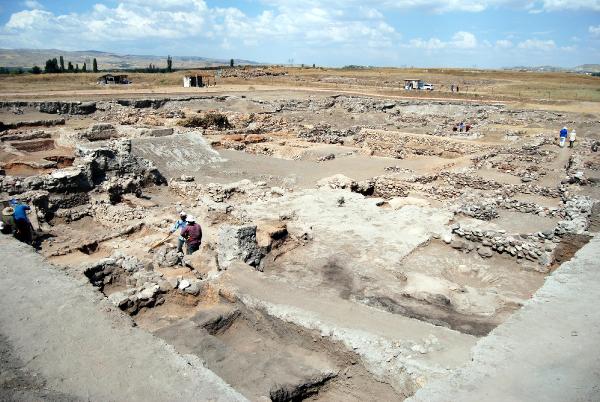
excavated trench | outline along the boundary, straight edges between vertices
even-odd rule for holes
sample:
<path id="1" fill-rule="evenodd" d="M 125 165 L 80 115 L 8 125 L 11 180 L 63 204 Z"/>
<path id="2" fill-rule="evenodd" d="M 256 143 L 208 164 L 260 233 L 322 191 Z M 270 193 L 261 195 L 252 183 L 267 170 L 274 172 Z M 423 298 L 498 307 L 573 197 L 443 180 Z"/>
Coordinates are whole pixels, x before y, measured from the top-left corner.
<path id="1" fill-rule="evenodd" d="M 216 289 L 209 283 L 205 283 L 201 295 L 190 295 L 176 289 L 162 291 L 153 299 L 144 300 L 132 310 L 129 305 L 122 305 L 121 309 L 130 314 L 138 326 L 154 334 L 173 346 L 180 354 L 191 354 L 200 358 L 205 365 L 250 400 L 260 400 L 264 398 L 279 402 L 310 400 L 343 400 L 347 401 L 380 400 L 401 400 L 409 395 L 408 390 L 404 393 L 377 379 L 363 365 L 359 356 L 338 342 L 333 341 L 317 332 L 283 321 L 258 308 L 249 308 L 234 295 L 225 290 Z M 85 276 L 107 297 L 127 289 L 131 284 L 131 274 L 120 268 L 91 269 L 84 271 Z"/>

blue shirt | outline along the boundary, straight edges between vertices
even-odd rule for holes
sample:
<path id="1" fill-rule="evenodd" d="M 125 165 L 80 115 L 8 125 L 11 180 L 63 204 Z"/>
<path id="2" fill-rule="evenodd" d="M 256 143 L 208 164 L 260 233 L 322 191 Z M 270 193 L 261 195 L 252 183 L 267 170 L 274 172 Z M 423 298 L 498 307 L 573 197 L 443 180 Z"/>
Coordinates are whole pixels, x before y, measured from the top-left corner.
<path id="1" fill-rule="evenodd" d="M 172 233 L 180 229 L 180 233 L 184 230 L 187 225 L 187 222 L 180 219 L 176 221 L 171 231 L 171 233 Z M 185 240 L 180 234 L 179 239 L 184 240 Z"/>
<path id="2" fill-rule="evenodd" d="M 24 204 L 18 204 L 18 205 L 14 207 L 14 212 L 13 216 L 15 220 L 28 220 L 26 212 L 28 210 L 30 210 L 30 207 Z"/>
<path id="3" fill-rule="evenodd" d="M 565 138 L 567 137 L 568 131 L 568 130 L 564 128 L 563 129 L 562 128 L 560 132 L 560 136 L 561 138 Z"/>

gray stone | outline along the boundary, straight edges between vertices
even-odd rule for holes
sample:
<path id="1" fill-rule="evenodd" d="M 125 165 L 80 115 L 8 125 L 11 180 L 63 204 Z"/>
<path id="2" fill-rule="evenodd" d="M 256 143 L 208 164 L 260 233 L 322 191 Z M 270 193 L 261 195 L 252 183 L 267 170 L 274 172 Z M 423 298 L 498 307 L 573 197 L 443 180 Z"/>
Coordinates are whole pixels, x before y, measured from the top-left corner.
<path id="1" fill-rule="evenodd" d="M 89 140 L 90 141 L 94 141 L 107 140 L 113 138 L 120 136 L 119 135 L 116 129 L 112 124 L 104 123 L 94 124 L 88 131 L 82 133 L 81 137 Z"/>
<path id="2" fill-rule="evenodd" d="M 129 272 L 136 272 L 142 270 L 144 270 L 145 266 L 145 264 L 137 259 L 138 258 L 131 256 L 127 256 L 129 257 L 124 258 L 122 262 L 121 263 L 121 267 L 125 270 Z"/>
<path id="3" fill-rule="evenodd" d="M 162 280 L 158 282 L 159 290 L 162 293 L 166 293 L 176 288 L 176 284 L 174 287 L 172 283 L 167 280 Z M 177 280 L 176 277 L 175 280 Z"/>
<path id="4" fill-rule="evenodd" d="M 146 136 L 155 137 L 162 137 L 171 135 L 175 132 L 173 128 L 155 128 L 153 129 L 149 129 L 142 131 L 142 135 Z"/>
<path id="5" fill-rule="evenodd" d="M 154 299 L 155 296 L 159 289 L 159 285 L 156 285 L 156 284 L 149 287 L 145 288 L 140 292 L 138 294 L 138 298 L 141 300 Z"/>
<path id="6" fill-rule="evenodd" d="M 180 261 L 181 258 L 176 249 L 174 248 L 163 247 L 158 250 L 154 258 L 154 262 L 158 265 L 162 267 L 171 267 L 177 265 Z"/>
<path id="7" fill-rule="evenodd" d="M 184 289 L 184 292 L 190 294 L 197 296 L 201 291 L 203 287 L 203 285 L 201 281 L 192 281 L 189 286 Z"/>
<path id="8" fill-rule="evenodd" d="M 483 246 L 477 249 L 478 254 L 482 257 L 485 258 L 489 258 L 493 256 L 493 252 L 491 248 Z"/>
<path id="9" fill-rule="evenodd" d="M 125 292 L 116 292 L 111 294 L 108 298 L 109 301 L 114 305 L 120 308 L 124 307 L 128 304 L 130 295 L 129 296 L 128 292 L 124 291 Z"/>
<path id="10" fill-rule="evenodd" d="M 466 247 L 466 243 L 464 241 L 458 240 L 453 240 L 450 244 L 451 247 L 455 249 L 460 250 L 464 249 Z"/>
<path id="11" fill-rule="evenodd" d="M 249 264 L 254 267 L 259 267 L 261 260 L 266 254 L 264 249 L 258 246 L 256 235 L 257 225 L 236 226 L 230 225 L 225 225 L 219 230 L 218 247 L 218 251 L 217 255 L 220 268 L 225 269 L 230 266 L 233 261 L 238 260 Z"/>
<path id="12" fill-rule="evenodd" d="M 175 277 L 170 277 L 166 279 L 166 280 L 173 289 L 178 288 L 179 283 L 179 279 Z"/>

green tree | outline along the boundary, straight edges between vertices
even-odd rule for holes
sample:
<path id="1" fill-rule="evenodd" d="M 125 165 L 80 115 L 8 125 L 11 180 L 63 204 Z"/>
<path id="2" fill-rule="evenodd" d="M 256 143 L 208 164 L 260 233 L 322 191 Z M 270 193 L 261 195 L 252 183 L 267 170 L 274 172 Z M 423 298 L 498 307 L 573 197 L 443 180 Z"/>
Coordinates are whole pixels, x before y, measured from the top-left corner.
<path id="1" fill-rule="evenodd" d="M 79 71 L 79 66 L 80 65 L 76 64 L 75 71 L 77 74 Z"/>
<path id="2" fill-rule="evenodd" d="M 82 72 L 87 72 L 87 67 L 85 62 L 84 61 L 82 68 Z"/>
<path id="3" fill-rule="evenodd" d="M 60 57 L 60 71 L 63 72 L 65 71 L 65 68 L 64 59 L 62 55 Z"/>
<path id="4" fill-rule="evenodd" d="M 34 74 L 40 74 L 42 73 L 42 69 L 39 66 L 35 65 L 34 65 L 31 70 L 31 73 Z"/>
<path id="5" fill-rule="evenodd" d="M 233 57 L 230 61 L 230 67 L 234 67 L 234 60 Z"/>
<path id="6" fill-rule="evenodd" d="M 43 70 L 47 73 L 56 73 L 60 72 L 60 68 L 58 62 L 56 58 L 52 58 L 54 59 L 48 59 L 45 64 L 45 69 Z"/>
<path id="7" fill-rule="evenodd" d="M 74 71 L 74 67 L 72 63 L 69 60 L 68 64 L 68 68 L 67 68 L 69 72 L 73 72 Z"/>
<path id="8" fill-rule="evenodd" d="M 167 72 L 172 72 L 172 59 L 170 55 L 169 55 L 167 59 Z"/>
<path id="9" fill-rule="evenodd" d="M 98 72 L 98 67 L 96 58 L 94 58 L 93 61 L 93 71 L 94 73 Z"/>

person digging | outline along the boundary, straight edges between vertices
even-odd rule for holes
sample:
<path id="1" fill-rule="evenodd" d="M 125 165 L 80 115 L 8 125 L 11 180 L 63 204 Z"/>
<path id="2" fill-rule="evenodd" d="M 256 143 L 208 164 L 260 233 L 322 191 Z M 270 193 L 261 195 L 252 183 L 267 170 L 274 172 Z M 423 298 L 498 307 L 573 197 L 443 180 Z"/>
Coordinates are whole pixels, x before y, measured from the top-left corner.
<path id="1" fill-rule="evenodd" d="M 187 254 L 190 255 L 199 249 L 201 243 L 202 235 L 202 231 L 200 225 L 196 223 L 194 216 L 187 216 L 187 220 L 186 218 L 187 225 L 183 231 L 182 230 L 181 236 L 185 239 L 187 246 Z"/>
<path id="2" fill-rule="evenodd" d="M 15 200 L 11 200 L 10 204 L 14 211 L 13 217 L 16 229 L 15 233 L 15 237 L 19 240 L 27 244 L 32 244 L 33 240 L 33 228 L 31 223 L 27 215 L 27 211 L 32 210 L 28 205 L 20 203 Z"/>
<path id="3" fill-rule="evenodd" d="M 178 253 L 183 253 L 183 247 L 185 240 L 185 239 L 182 235 L 183 232 L 187 225 L 187 220 L 186 222 L 187 214 L 184 212 L 180 212 L 180 219 L 177 220 L 174 225 L 170 231 L 170 235 L 175 232 L 179 230 L 180 234 L 178 238 L 178 245 L 177 249 Z"/>

